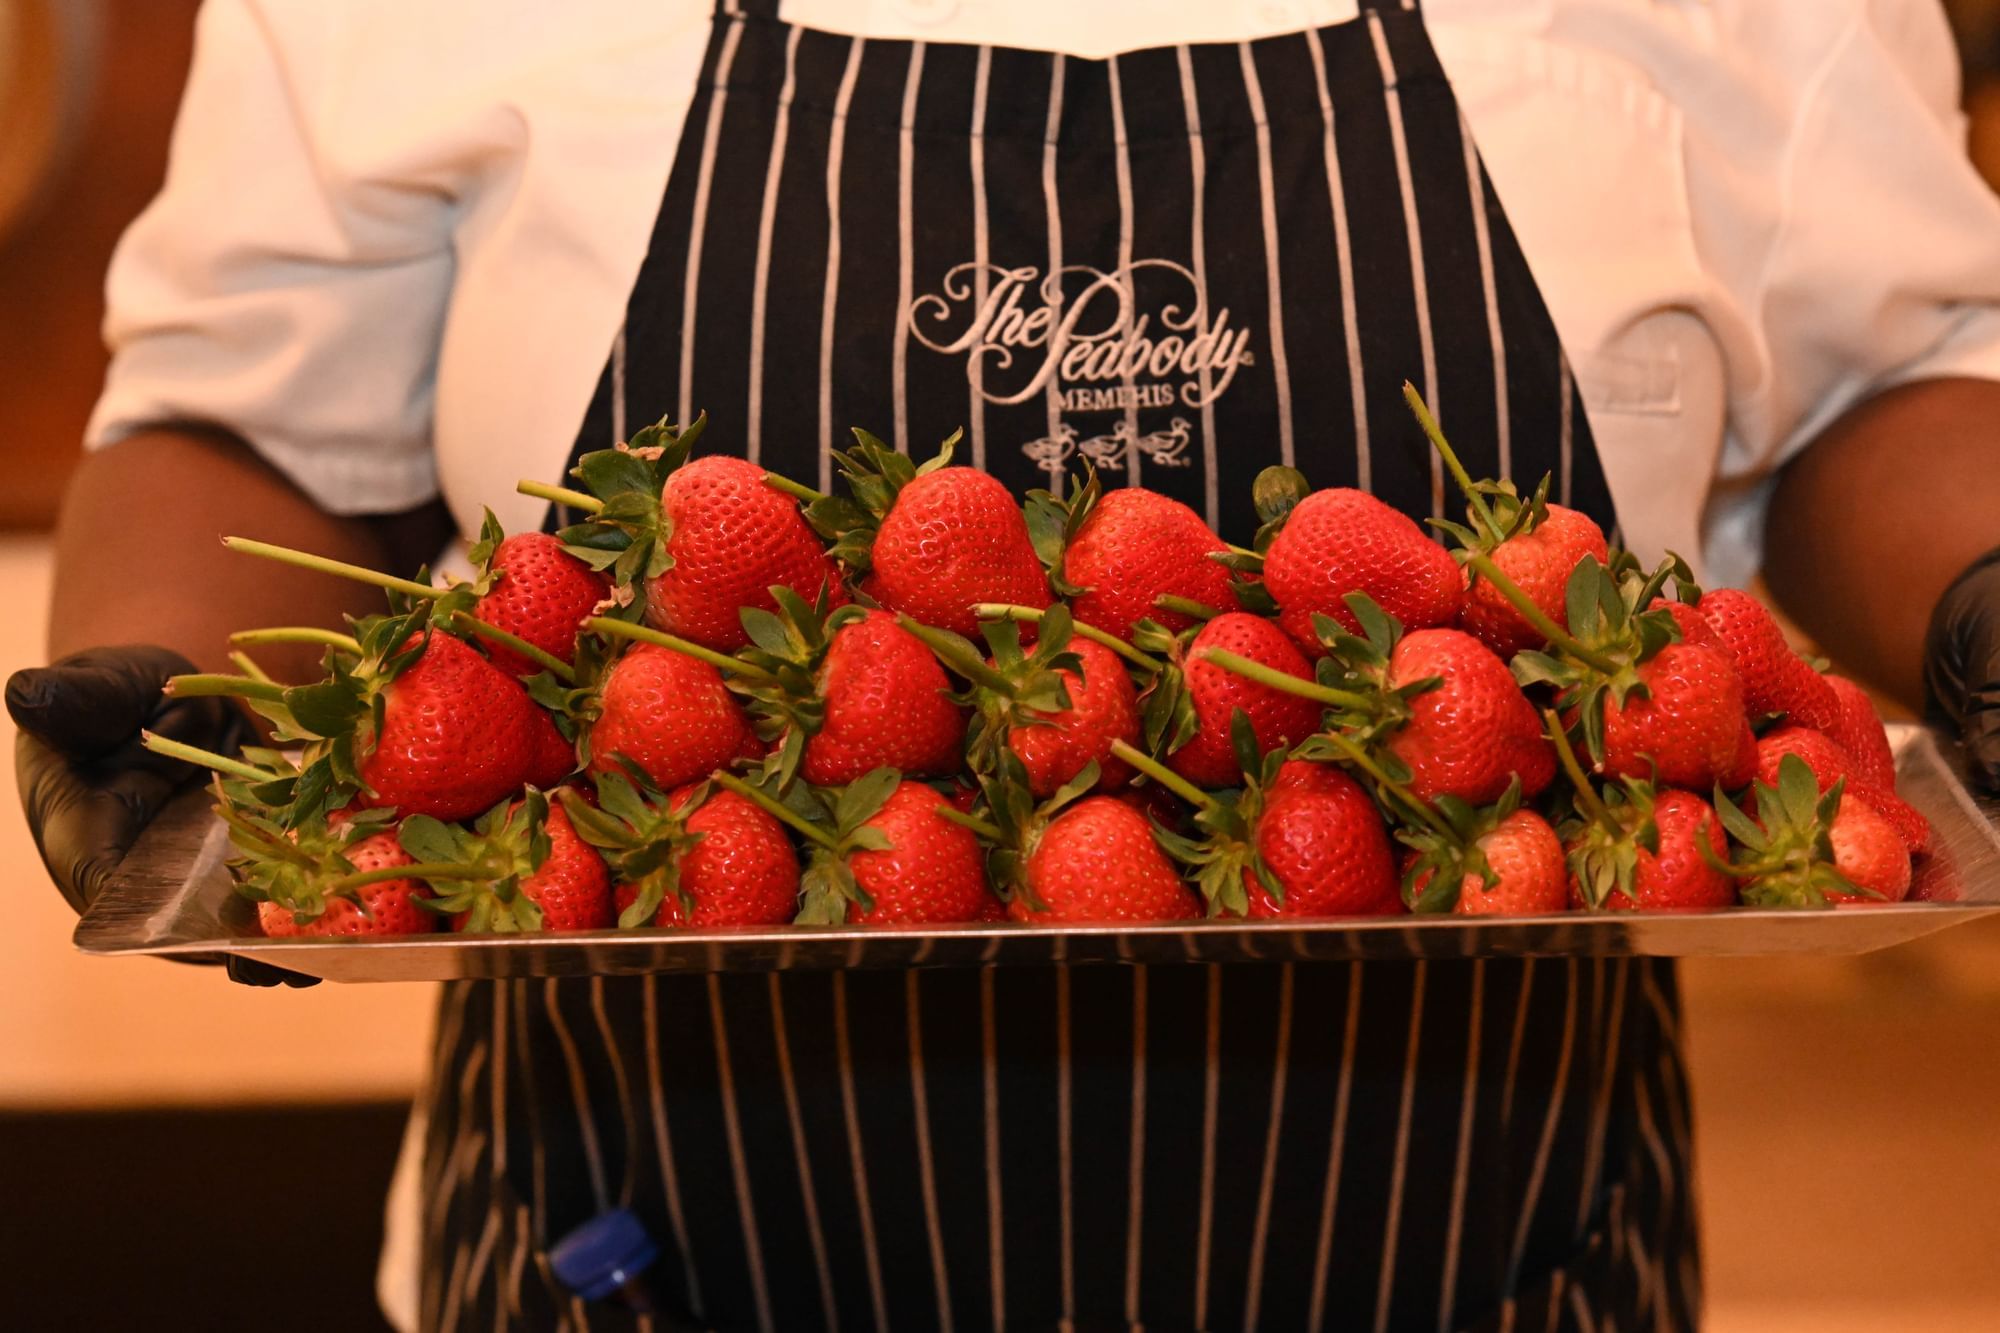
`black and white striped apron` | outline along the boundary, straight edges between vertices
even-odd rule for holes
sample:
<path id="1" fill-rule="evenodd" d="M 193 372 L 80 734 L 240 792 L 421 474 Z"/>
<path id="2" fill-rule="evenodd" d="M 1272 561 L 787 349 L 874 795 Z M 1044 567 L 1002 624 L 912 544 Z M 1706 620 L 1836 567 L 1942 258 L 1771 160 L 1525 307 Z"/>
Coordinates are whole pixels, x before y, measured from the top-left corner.
<path id="1" fill-rule="evenodd" d="M 456 983 L 445 991 L 428 1112 L 422 1308 L 425 1328 L 1677 1329 L 1693 1326 L 1699 1302 L 1685 1094 L 1672 967 L 1648 960 L 1492 960 L 1464 963 L 1109 966 Z M 1399 397 L 1403 378 L 1421 385 L 1475 471 L 1556 475 L 1559 496 L 1613 526 L 1611 501 L 1558 339 L 1412 3 L 1364 2 L 1356 21 L 1255 42 L 1148 49 L 1108 59 L 834 35 L 780 22 L 774 0 L 723 0 L 647 259 L 575 450 L 602 447 L 661 414 L 712 413 L 706 442 L 825 486 L 825 446 L 859 423 L 920 454 L 963 423 L 971 459 L 1021 489 L 1078 460 L 1185 499 L 1238 541 L 1249 534 L 1249 479 L 1267 463 L 1294 462 L 1318 485 L 1362 484 L 1417 516 L 1444 510 L 1443 488 Z M 552 1279 L 546 1245 L 599 1210 L 637 1210 L 666 1251 L 650 1275 L 664 1315 L 573 1301 Z"/>

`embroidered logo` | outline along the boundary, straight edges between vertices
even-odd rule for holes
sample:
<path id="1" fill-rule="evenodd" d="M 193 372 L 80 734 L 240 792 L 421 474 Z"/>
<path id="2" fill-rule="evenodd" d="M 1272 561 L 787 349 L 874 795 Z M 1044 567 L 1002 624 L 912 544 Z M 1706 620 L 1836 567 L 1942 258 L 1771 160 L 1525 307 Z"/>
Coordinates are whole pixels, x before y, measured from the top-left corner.
<path id="1" fill-rule="evenodd" d="M 1163 466 L 1184 466 L 1192 427 L 1187 417 L 1174 416 L 1166 428 L 1142 434 L 1132 419 L 1137 410 L 1178 407 L 1198 410 L 1226 393 L 1240 368 L 1253 363 L 1249 330 L 1233 327 L 1229 309 L 1210 310 L 1206 292 L 1191 269 L 1169 260 L 1148 258 L 1109 271 L 1072 264 L 1046 276 L 1038 266 L 957 265 L 946 273 L 938 291 L 916 298 L 908 313 L 911 334 L 920 344 L 943 355 L 965 355 L 967 380 L 992 404 L 1017 404 L 1053 391 L 1062 413 L 1121 411 L 1129 414 L 1108 432 L 1085 437 L 1069 422 L 1023 448 L 1038 466 L 1055 473 L 1075 453 L 1103 468 L 1121 468 L 1135 453 Z"/>

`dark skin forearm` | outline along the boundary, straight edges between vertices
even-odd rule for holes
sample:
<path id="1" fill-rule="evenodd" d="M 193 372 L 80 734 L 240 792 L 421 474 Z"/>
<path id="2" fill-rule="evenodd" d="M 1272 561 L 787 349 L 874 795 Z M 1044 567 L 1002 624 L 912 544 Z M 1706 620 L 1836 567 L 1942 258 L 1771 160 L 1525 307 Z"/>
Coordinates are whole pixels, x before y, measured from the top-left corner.
<path id="1" fill-rule="evenodd" d="M 1931 610 L 1949 583 L 1975 558 L 2000 544 L 2000 382 L 1941 378 L 1893 388 L 1852 408 L 1825 432 L 1782 473 L 1769 510 L 1764 572 L 1769 588 L 1784 610 L 1850 672 L 1915 708 L 1922 703 L 1921 651 Z"/>
<path id="2" fill-rule="evenodd" d="M 230 552 L 218 540 L 227 533 L 259 538 L 406 575 L 435 556 L 451 531 L 441 504 L 393 516 L 363 518 L 328 515 L 235 437 L 198 426 L 152 429 L 85 457 L 66 493 L 56 535 L 56 568 L 49 636 L 51 658 L 91 646 L 149 642 L 178 650 L 205 669 L 230 671 L 228 634 L 255 626 L 294 624 L 339 627 L 345 614 L 364 615 L 385 609 L 376 589 Z M 259 647 L 256 659 L 282 680 L 316 677 L 319 648 Z"/>

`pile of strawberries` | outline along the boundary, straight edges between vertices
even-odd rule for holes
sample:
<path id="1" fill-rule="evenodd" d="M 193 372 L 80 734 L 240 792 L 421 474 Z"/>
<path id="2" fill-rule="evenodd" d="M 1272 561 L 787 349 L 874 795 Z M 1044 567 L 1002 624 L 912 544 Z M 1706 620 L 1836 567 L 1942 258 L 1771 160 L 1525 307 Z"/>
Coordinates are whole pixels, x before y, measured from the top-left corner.
<path id="1" fill-rule="evenodd" d="M 703 427 L 659 425 L 579 463 L 576 490 L 521 483 L 581 518 L 559 532 L 503 535 L 489 516 L 470 581 L 405 580 L 238 538 L 236 548 L 384 586 L 390 610 L 347 627 L 252 630 L 237 645 L 306 640 L 326 645 L 322 680 L 285 686 L 238 652 L 242 674 L 177 677 L 170 693 L 238 695 L 269 722 L 273 745 L 228 758 L 149 737 L 164 752 L 210 765 L 239 856 L 232 865 L 268 936 L 849 923 L 1130 922 L 1199 918 L 1813 906 L 1904 898 L 1931 832 L 1897 795 L 1886 733 L 1861 690 L 1797 657 L 1764 607 L 1738 591 L 1699 592 L 1678 558 L 1645 570 L 1584 515 L 1502 481 L 1473 481 L 1412 392 L 1416 417 L 1466 496 L 1465 522 L 1437 524 L 1450 546 L 1363 491 L 1310 489 L 1297 472 L 1271 468 L 1254 483 L 1262 527 L 1253 549 L 1228 546 L 1186 505 L 1142 488 L 1102 491 L 1094 477 L 1017 502 L 997 480 L 951 462 L 952 441 L 921 467 L 862 431 L 838 459 L 846 493 L 826 496 L 731 456 L 690 457 Z"/>

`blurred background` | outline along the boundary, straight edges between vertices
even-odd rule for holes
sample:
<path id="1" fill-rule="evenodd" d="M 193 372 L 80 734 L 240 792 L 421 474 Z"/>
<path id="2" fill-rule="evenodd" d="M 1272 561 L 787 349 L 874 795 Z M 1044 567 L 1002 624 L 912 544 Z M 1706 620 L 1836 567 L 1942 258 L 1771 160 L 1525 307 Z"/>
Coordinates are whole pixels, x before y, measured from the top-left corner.
<path id="1" fill-rule="evenodd" d="M 46 881 L 17 810 L 11 764 L 0 765 L 0 1323 L 25 1329 L 381 1329 L 371 1288 L 382 1201 L 429 1031 L 429 988 L 352 986 L 266 992 L 231 986 L 209 968 L 83 959 L 68 946 L 73 919 Z M 1708 1250 L 1711 1327 L 1721 1333 L 2000 1329 L 2000 1133 L 2000 924 L 1860 959 L 1699 963 L 1684 968 Z M 101 279 L 117 235 L 158 186 L 199 0 L 0 0 L 0 456 L 7 466 L 0 506 L 0 672 L 40 660 L 48 591 L 48 528 L 103 371 Z M 1955 0 L 1976 161 L 2000 184 L 2000 0 Z"/>

